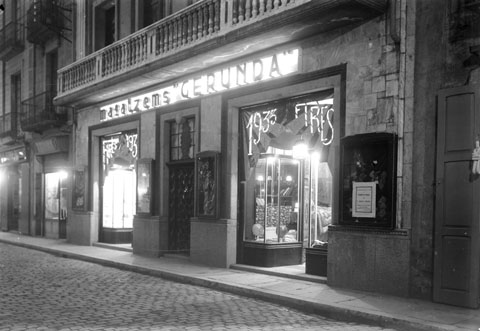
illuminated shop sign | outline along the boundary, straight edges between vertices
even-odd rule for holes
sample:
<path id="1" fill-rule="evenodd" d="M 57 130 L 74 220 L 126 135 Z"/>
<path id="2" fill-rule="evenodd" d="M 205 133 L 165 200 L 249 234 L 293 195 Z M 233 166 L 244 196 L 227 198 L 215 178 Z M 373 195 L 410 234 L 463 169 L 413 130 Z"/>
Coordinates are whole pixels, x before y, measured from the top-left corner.
<path id="1" fill-rule="evenodd" d="M 286 51 L 232 66 L 222 68 L 216 71 L 209 72 L 177 82 L 172 85 L 144 94 L 123 100 L 100 108 L 100 121 L 106 121 L 140 112 L 156 109 L 160 107 L 174 104 L 178 102 L 197 98 L 232 89 L 282 77 L 298 71 L 299 67 L 299 48 Z"/>
<path id="2" fill-rule="evenodd" d="M 304 140 L 312 148 L 330 145 L 334 138 L 334 115 L 333 100 L 331 92 L 327 91 L 302 97 L 291 98 L 278 101 L 245 109 L 243 113 L 243 120 L 247 142 L 248 155 L 260 153 L 265 153 L 269 146 L 286 150 L 290 150 L 296 142 L 300 139 Z"/>

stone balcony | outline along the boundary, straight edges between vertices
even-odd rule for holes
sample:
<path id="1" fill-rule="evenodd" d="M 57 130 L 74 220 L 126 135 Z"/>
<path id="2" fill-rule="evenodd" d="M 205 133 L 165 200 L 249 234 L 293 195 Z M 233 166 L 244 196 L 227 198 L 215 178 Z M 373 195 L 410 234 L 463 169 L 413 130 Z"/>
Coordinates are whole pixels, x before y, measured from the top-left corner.
<path id="1" fill-rule="evenodd" d="M 111 99 L 134 91 L 144 89 L 171 80 L 272 47 L 335 30 L 340 31 L 351 28 L 384 13 L 387 7 L 387 0 L 204 0 L 198 2 L 77 61 L 58 70 L 58 93 L 54 103 L 75 106 L 83 106 Z"/>

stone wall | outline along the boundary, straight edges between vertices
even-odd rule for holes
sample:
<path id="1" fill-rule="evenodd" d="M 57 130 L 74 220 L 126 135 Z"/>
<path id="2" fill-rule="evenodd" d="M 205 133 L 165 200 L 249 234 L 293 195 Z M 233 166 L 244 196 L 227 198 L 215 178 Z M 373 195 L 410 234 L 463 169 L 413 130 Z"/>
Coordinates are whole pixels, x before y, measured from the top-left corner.
<path id="1" fill-rule="evenodd" d="M 393 232 L 349 230 L 343 231 L 332 231 L 329 236 L 328 267 L 328 285 L 371 291 L 375 291 L 403 296 L 409 296 L 410 235 L 408 230 L 410 226 L 411 176 L 412 171 L 411 154 L 413 101 L 410 90 L 405 84 L 413 81 L 413 67 L 406 67 L 413 59 L 414 47 L 411 43 L 415 36 L 405 25 L 407 8 L 400 6 L 396 12 L 372 20 L 344 34 L 319 37 L 303 49 L 303 62 L 305 71 L 326 68 L 343 63 L 347 63 L 346 97 L 345 136 L 371 132 L 392 132 L 398 135 L 397 168 L 397 211 L 395 228 Z M 394 15 L 399 22 L 403 22 L 396 31 L 392 31 L 389 23 L 391 19 L 388 15 Z M 333 222 L 338 223 L 338 215 Z"/>
<path id="2" fill-rule="evenodd" d="M 411 281 L 410 292 L 412 296 L 430 300 L 432 294 L 434 242 L 433 238 L 435 223 L 434 205 L 435 201 L 435 160 L 437 101 L 437 94 L 440 89 L 466 85 L 478 82 L 480 69 L 473 70 L 464 67 L 462 62 L 470 56 L 469 47 L 480 44 L 480 39 L 471 38 L 455 40 L 451 38 L 452 16 L 449 12 L 458 1 L 449 2 L 430 0 L 416 2 L 416 11 L 413 15 L 416 19 L 416 43 L 414 89 L 415 100 L 414 105 L 414 132 L 412 140 L 413 162 L 412 178 L 413 182 L 412 203 L 412 226 L 411 261 Z"/>
<path id="3" fill-rule="evenodd" d="M 364 232 L 340 231 L 329 231 L 328 263 L 327 272 L 328 285 L 337 286 L 358 290 L 378 292 L 405 297 L 409 295 L 409 261 L 410 239 L 406 231 L 384 232 Z"/>

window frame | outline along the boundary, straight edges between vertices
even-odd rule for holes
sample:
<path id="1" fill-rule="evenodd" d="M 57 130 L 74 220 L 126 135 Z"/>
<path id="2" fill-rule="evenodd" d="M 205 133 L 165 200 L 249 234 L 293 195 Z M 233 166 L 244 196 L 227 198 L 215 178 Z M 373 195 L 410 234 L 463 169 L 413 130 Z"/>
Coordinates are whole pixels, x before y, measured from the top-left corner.
<path id="1" fill-rule="evenodd" d="M 169 162 L 194 160 L 196 156 L 196 152 L 197 122 L 195 115 L 188 115 L 186 116 L 179 117 L 174 120 L 168 121 L 168 158 Z M 187 133 L 193 138 L 189 148 L 193 150 L 193 155 L 190 157 L 183 158 L 183 155 L 180 155 L 182 148 L 182 138 L 183 130 L 180 134 L 180 129 L 183 124 L 193 119 L 193 131 L 189 124 L 190 131 Z M 178 153 L 178 158 L 173 159 L 172 155 L 172 151 L 175 149 Z M 175 134 L 172 134 L 172 124 L 177 126 Z M 175 146 L 173 146 L 173 135 L 178 139 Z"/>
<path id="2" fill-rule="evenodd" d="M 260 224 L 263 228 L 257 227 L 262 233 L 259 237 L 264 237 L 252 240 L 247 238 L 246 234 L 249 229 L 245 228 L 243 241 L 269 245 L 274 245 L 287 243 L 299 243 L 303 242 L 302 229 L 304 211 L 303 210 L 304 204 L 301 203 L 304 186 L 302 182 L 304 167 L 304 161 L 296 159 L 289 155 L 283 154 L 274 154 L 266 153 L 261 155 L 256 165 L 254 175 L 251 180 L 255 182 L 253 201 L 254 222 L 252 226 L 252 233 L 254 224 Z M 290 203 L 291 210 L 288 219 L 282 219 L 282 215 L 285 216 L 285 205 L 281 203 L 286 201 L 283 194 L 285 187 L 281 190 L 281 178 L 282 165 L 289 163 L 296 163 L 297 170 L 296 181 L 291 182 L 296 183 L 295 196 L 288 196 L 294 198 L 296 197 L 296 201 Z M 257 192 L 257 182 L 259 173 L 257 172 L 259 160 L 265 160 L 265 171 L 261 181 L 265 181 L 265 189 L 262 194 L 259 186 L 260 191 L 260 196 Z M 268 216 L 267 209 L 269 198 L 271 202 L 270 209 L 276 211 L 271 213 L 276 216 L 271 218 L 275 226 L 267 226 Z M 257 215 L 259 199 L 263 201 L 263 221 L 257 223 Z M 276 241 L 267 238 L 267 227 L 271 231 L 272 227 L 276 228 Z M 266 176 L 269 174 L 268 169 L 269 163 L 274 162 L 273 166 L 278 175 Z M 274 193 L 268 195 L 268 188 L 266 184 L 269 176 L 272 183 L 271 188 Z M 291 228 L 292 222 L 291 216 L 296 212 L 296 224 L 295 229 Z M 291 240 L 292 235 L 291 230 L 296 230 L 295 236 L 295 240 Z M 274 202 L 276 197 L 276 203 Z"/>
<path id="3" fill-rule="evenodd" d="M 91 22 L 92 30 L 92 51 L 94 52 L 99 50 L 118 40 L 119 32 L 119 0 L 94 0 L 91 7 L 92 9 L 92 18 Z M 114 30 L 113 41 L 107 45 L 105 39 L 106 25 L 105 18 L 106 12 L 114 7 Z"/>

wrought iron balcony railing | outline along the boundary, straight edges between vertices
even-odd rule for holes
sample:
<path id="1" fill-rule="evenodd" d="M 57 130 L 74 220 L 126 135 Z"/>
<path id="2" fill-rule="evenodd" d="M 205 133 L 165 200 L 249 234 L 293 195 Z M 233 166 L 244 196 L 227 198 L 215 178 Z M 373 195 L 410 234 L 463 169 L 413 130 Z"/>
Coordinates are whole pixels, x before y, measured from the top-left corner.
<path id="1" fill-rule="evenodd" d="M 65 15 L 65 11 L 70 12 L 71 10 L 66 8 L 62 1 L 58 0 L 57 1 L 47 0 L 34 0 L 27 11 L 27 40 L 32 43 L 41 45 L 45 44 L 48 40 L 61 35 L 63 30 L 67 29 L 65 26 L 67 20 L 71 20 Z"/>
<path id="2" fill-rule="evenodd" d="M 16 55 L 22 52 L 24 48 L 24 33 L 23 24 L 15 22 L 10 22 L 1 29 L 0 30 L 0 61 L 7 61 Z"/>
<path id="3" fill-rule="evenodd" d="M 2 116 L 0 116 L 0 137 L 4 137 L 12 134 L 13 133 L 12 122 L 12 115 L 13 114 L 9 113 Z"/>
<path id="4" fill-rule="evenodd" d="M 61 126 L 66 123 L 68 115 L 67 112 L 67 107 L 53 105 L 53 101 L 54 93 L 48 92 L 44 92 L 22 102 L 23 111 L 21 115 L 20 122 L 23 131 L 28 131 L 41 132 L 49 128 Z"/>
<path id="5" fill-rule="evenodd" d="M 129 71 L 210 39 L 223 35 L 236 29 L 311 1 L 312 0 L 203 0 L 196 3 L 100 50 L 87 56 L 76 62 L 59 70 L 58 75 L 59 96 L 69 93 L 87 86 Z"/>

